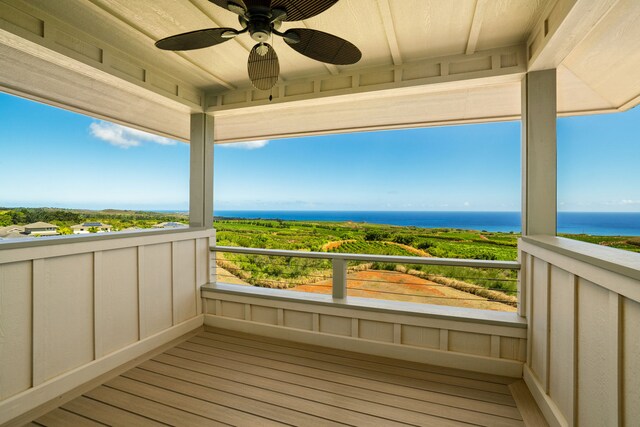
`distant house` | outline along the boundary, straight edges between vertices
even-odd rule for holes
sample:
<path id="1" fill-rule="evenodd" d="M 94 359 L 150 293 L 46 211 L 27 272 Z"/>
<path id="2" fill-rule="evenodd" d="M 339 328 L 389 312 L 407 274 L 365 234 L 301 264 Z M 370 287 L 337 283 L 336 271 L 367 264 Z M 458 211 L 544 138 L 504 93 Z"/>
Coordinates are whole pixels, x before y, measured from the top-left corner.
<path id="1" fill-rule="evenodd" d="M 11 235 L 23 233 L 25 232 L 25 228 L 24 226 L 16 225 L 11 225 L 4 227 L 0 227 L 0 237 L 8 237 L 11 233 Z"/>
<path id="2" fill-rule="evenodd" d="M 58 226 L 51 224 L 43 222 L 38 222 L 30 224 L 24 226 L 24 234 L 35 236 L 44 236 L 57 235 Z"/>
<path id="3" fill-rule="evenodd" d="M 73 230 L 73 234 L 87 234 L 95 230 L 96 233 L 111 232 L 113 226 L 99 222 L 86 222 L 84 223 L 69 227 Z"/>
<path id="4" fill-rule="evenodd" d="M 163 222 L 152 226 L 154 227 L 152 228 L 168 228 L 172 229 L 179 228 L 183 228 L 188 227 L 188 225 L 183 223 L 177 222 Z"/>

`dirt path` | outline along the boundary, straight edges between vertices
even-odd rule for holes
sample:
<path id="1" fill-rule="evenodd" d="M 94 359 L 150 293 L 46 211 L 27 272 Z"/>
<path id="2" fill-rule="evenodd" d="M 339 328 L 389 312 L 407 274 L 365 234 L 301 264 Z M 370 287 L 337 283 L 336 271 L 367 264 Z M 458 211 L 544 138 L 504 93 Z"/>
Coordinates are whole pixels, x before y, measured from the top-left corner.
<path id="1" fill-rule="evenodd" d="M 348 280 L 349 296 L 441 305 L 515 312 L 516 308 L 502 303 L 489 301 L 485 298 L 454 289 L 434 282 L 404 273 L 378 270 L 366 270 L 349 273 Z M 330 294 L 332 283 L 330 279 L 318 282 L 312 285 L 301 285 L 291 289 L 292 291 Z"/>

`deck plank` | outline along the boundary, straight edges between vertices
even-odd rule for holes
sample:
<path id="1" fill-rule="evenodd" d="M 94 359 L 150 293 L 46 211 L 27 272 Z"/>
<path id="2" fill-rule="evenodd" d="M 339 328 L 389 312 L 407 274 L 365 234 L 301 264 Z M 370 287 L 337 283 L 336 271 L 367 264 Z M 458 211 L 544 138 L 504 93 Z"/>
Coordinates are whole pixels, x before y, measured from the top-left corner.
<path id="1" fill-rule="evenodd" d="M 85 427 L 94 427 L 98 426 L 101 427 L 105 425 L 101 423 L 88 419 L 60 408 L 58 408 L 41 417 L 36 420 L 36 423 L 48 427 L 66 427 L 70 426 Z"/>
<path id="2" fill-rule="evenodd" d="M 186 381 L 168 377 L 138 368 L 136 368 L 123 374 L 121 378 L 133 380 L 140 382 L 166 392 L 183 394 L 182 400 L 190 399 L 185 394 L 195 395 L 200 402 L 225 406 L 227 411 L 234 411 L 243 413 L 246 418 L 253 418 L 252 423 L 256 423 L 260 419 L 272 420 L 279 423 L 298 425 L 309 425 L 333 427 L 344 424 L 320 417 L 311 415 L 281 406 L 277 406 L 263 402 L 270 394 L 266 391 L 253 398 L 243 397 L 246 391 L 243 387 L 236 390 L 241 394 L 234 394 L 223 392 Z M 233 424 L 238 424 L 236 420 Z"/>
<path id="3" fill-rule="evenodd" d="M 170 349 L 167 354 L 188 358 L 193 358 L 194 354 L 200 356 L 199 361 L 207 360 L 238 361 L 252 366 L 256 366 L 270 370 L 287 372 L 299 376 L 332 381 L 338 383 L 360 388 L 367 390 L 371 390 L 426 402 L 436 403 L 484 412 L 508 416 L 518 412 L 516 407 L 462 397 L 444 394 L 428 390 L 421 390 L 348 375 L 339 373 L 331 373 L 318 369 L 288 364 L 283 362 L 270 360 L 255 356 L 223 351 L 208 347 L 184 342 L 183 345 Z"/>
<path id="4" fill-rule="evenodd" d="M 85 394 L 88 397 L 124 410 L 126 410 L 168 425 L 176 425 L 183 424 L 193 426 L 224 426 L 225 424 L 176 408 L 132 394 L 105 386 L 101 386 Z"/>
<path id="5" fill-rule="evenodd" d="M 264 384 L 257 380 L 239 381 L 236 374 L 233 379 L 196 372 L 179 366 L 168 365 L 152 361 L 142 364 L 140 368 L 162 375 L 200 385 L 233 394 L 240 393 L 242 397 L 258 400 L 274 406 L 279 406 L 311 415 L 327 419 L 328 418 L 344 424 L 357 425 L 367 424 L 372 425 L 405 426 L 405 423 L 397 422 L 393 413 L 376 415 L 371 413 L 365 402 L 361 402 L 360 408 L 355 405 L 348 410 L 334 398 L 323 401 L 303 386 L 289 393 L 283 393 L 278 390 L 276 384 Z M 444 420 L 434 417 L 433 424 Z"/>
<path id="6" fill-rule="evenodd" d="M 398 366 L 399 360 L 391 358 L 363 353 L 358 353 L 351 351 L 332 348 L 309 344 L 250 334 L 242 332 L 229 330 L 206 326 L 205 332 L 213 333 L 221 337 L 226 336 L 248 338 L 257 342 L 269 343 L 278 345 L 284 348 L 293 348 L 307 350 L 311 351 L 319 355 L 323 354 L 341 356 L 357 360 L 370 361 L 389 366 Z M 514 382 L 514 378 L 492 374 L 460 370 L 455 368 L 449 368 L 403 360 L 401 362 L 403 367 L 421 371 L 442 374 L 454 377 L 473 379 L 493 383 L 502 384 L 507 386 Z"/>
<path id="7" fill-rule="evenodd" d="M 381 425 L 395 427 L 407 425 L 455 427 L 474 425 L 489 427 L 519 427 L 542 424 L 542 416 L 523 383 L 504 377 L 473 373 L 363 354 L 208 328 L 204 331 L 39 418 L 32 425 L 59 426 L 65 425 L 92 426 L 100 425 L 135 426 L 179 425 L 186 426 L 258 425 L 263 426 L 298 425 L 328 426 L 358 425 Z"/>
<path id="8" fill-rule="evenodd" d="M 333 383 L 329 381 L 318 380 L 285 373 L 268 378 L 263 375 L 265 371 L 231 361 L 230 365 L 237 369 L 231 369 L 226 366 L 218 366 L 215 361 L 200 362 L 164 354 L 140 366 L 145 368 L 154 366 L 158 371 L 167 372 L 167 368 L 162 368 L 163 364 L 185 370 L 193 371 L 191 375 L 197 378 L 205 375 L 215 378 L 225 378 L 263 388 L 287 395 L 292 395 L 357 412 L 373 415 L 387 420 L 378 420 L 379 424 L 390 425 L 389 419 L 415 425 L 459 425 L 460 422 L 473 423 L 484 426 L 523 426 L 522 420 L 501 417 L 496 415 L 466 410 L 450 406 L 419 402 L 413 399 L 398 399 L 392 395 Z"/>
<path id="9" fill-rule="evenodd" d="M 128 411 L 84 396 L 81 396 L 73 400 L 62 406 L 65 410 L 108 425 L 119 426 L 143 427 L 164 426 L 165 424 L 137 414 Z"/>
<path id="10" fill-rule="evenodd" d="M 464 387 L 398 376 L 391 374 L 326 362 L 256 349 L 252 349 L 234 344 L 221 342 L 202 337 L 195 337 L 178 346 L 185 349 L 188 344 L 197 345 L 201 348 L 208 347 L 221 351 L 232 351 L 238 354 L 251 354 L 261 358 L 283 362 L 288 364 L 319 369 L 325 371 L 329 374 L 340 373 L 367 379 L 371 379 L 390 384 L 464 397 L 512 406 L 516 406 L 512 396 L 486 391 L 471 389 Z"/>
<path id="11" fill-rule="evenodd" d="M 174 384 L 170 385 L 171 389 L 160 387 L 146 382 L 135 380 L 140 376 L 130 371 L 106 383 L 110 387 L 146 398 L 168 406 L 198 415 L 216 421 L 233 425 L 252 425 L 259 424 L 273 426 L 283 424 L 270 419 L 257 416 L 232 407 L 218 404 L 201 398 L 197 389 L 190 389 L 191 395 L 186 395 L 175 389 Z M 164 382 L 160 379 L 153 378 L 160 383 Z M 177 386 L 181 391 L 185 388 Z"/>
<path id="12" fill-rule="evenodd" d="M 320 354 L 309 349 L 286 347 L 276 344 L 252 340 L 245 338 L 203 332 L 200 337 L 213 339 L 217 341 L 241 345 L 258 349 L 332 363 L 341 365 L 361 368 L 410 378 L 421 379 L 433 382 L 458 386 L 494 392 L 507 395 L 511 394 L 508 385 L 458 377 L 437 373 L 427 372 L 403 367 L 398 365 L 392 366 L 366 360 L 329 354 Z"/>

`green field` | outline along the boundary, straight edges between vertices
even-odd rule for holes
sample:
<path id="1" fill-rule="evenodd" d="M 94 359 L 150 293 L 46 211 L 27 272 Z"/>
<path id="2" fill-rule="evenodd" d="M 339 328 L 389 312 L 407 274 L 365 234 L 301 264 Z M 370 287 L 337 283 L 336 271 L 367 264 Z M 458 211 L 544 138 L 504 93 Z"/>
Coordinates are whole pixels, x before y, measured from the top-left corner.
<path id="1" fill-rule="evenodd" d="M 256 248 L 403 256 L 426 256 L 486 260 L 516 260 L 518 234 L 442 228 L 431 229 L 347 222 L 297 221 L 231 219 L 215 218 L 218 245 Z M 227 253 L 219 255 L 219 263 L 231 274 L 252 285 L 272 287 L 290 287 L 327 278 L 331 271 L 331 261 L 290 257 L 271 257 Z M 0 208 L 0 227 L 13 224 L 21 225 L 39 221 L 49 222 L 59 226 L 62 233 L 70 233 L 70 225 L 91 221 L 100 221 L 112 225 L 115 232 L 129 228 L 149 228 L 160 222 L 169 221 L 188 222 L 185 214 L 169 214 L 139 211 L 106 210 L 102 211 L 44 208 Z M 406 272 L 440 282 L 451 279 L 513 294 L 516 290 L 516 271 L 416 265 L 407 264 L 400 266 L 388 263 L 366 263 L 363 268 Z M 565 235 L 583 241 L 631 251 L 640 252 L 640 237 Z M 363 267 L 362 263 L 349 262 L 350 269 Z"/>

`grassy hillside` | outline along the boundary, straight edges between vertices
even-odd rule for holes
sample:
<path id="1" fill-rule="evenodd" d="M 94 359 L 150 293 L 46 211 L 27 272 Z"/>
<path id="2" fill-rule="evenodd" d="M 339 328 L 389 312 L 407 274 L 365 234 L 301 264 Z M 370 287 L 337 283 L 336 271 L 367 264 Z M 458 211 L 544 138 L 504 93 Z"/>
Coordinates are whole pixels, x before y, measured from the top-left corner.
<path id="1" fill-rule="evenodd" d="M 406 256 L 425 256 L 487 260 L 515 260 L 517 256 L 517 239 L 520 234 L 439 228 L 432 229 L 348 222 L 257 220 L 215 218 L 218 245 L 290 250 Z M 313 284 L 329 278 L 331 274 L 330 260 L 245 255 L 241 254 L 219 254 L 218 262 L 230 279 L 238 279 L 253 285 L 282 288 Z M 149 228 L 160 222 L 169 221 L 189 222 L 187 215 L 121 210 L 105 210 L 99 211 L 49 208 L 0 208 L 0 227 L 13 224 L 21 225 L 41 221 L 58 225 L 63 234 L 71 233 L 70 225 L 92 221 L 104 222 L 113 226 L 114 231 L 130 228 Z M 479 295 L 478 289 L 466 289 L 471 285 L 489 291 L 498 291 L 511 297 L 515 297 L 517 273 L 513 271 L 439 266 L 401 265 L 386 263 L 365 263 L 349 262 L 350 271 L 366 269 L 410 274 L 437 283 Z M 640 237 L 629 237 L 572 235 L 567 237 L 617 248 L 640 252 Z"/>

